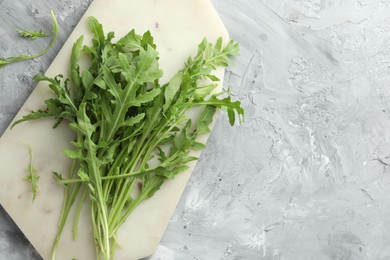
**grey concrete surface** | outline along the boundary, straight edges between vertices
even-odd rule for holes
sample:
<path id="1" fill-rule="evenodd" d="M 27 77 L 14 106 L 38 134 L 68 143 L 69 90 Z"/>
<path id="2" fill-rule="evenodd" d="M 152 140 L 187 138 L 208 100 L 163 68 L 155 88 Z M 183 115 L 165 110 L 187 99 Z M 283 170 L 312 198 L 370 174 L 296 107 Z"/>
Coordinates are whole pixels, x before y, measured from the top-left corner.
<path id="1" fill-rule="evenodd" d="M 236 61 L 236 65 L 228 69 L 225 84 L 231 86 L 233 95 L 242 101 L 246 109 L 246 122 L 231 129 L 221 115 L 157 251 L 154 260 L 189 259 L 235 259 L 390 259 L 390 77 L 390 0 L 212 0 L 232 36 L 241 46 L 241 55 Z M 49 10 L 53 9 L 58 14 L 61 34 L 58 41 L 52 50 L 42 58 L 9 66 L 0 70 L 0 133 L 4 130 L 34 87 L 31 77 L 37 72 L 46 69 L 90 2 L 83 0 L 70 0 L 59 2 L 24 0 L 20 1 L 0 0 L 0 56 L 8 56 L 20 53 L 32 53 L 42 48 L 46 40 L 34 43 L 19 39 L 14 32 L 15 28 L 30 26 L 45 28 L 50 25 Z M 39 259 L 20 235 L 3 211 L 0 215 L 0 259 Z"/>

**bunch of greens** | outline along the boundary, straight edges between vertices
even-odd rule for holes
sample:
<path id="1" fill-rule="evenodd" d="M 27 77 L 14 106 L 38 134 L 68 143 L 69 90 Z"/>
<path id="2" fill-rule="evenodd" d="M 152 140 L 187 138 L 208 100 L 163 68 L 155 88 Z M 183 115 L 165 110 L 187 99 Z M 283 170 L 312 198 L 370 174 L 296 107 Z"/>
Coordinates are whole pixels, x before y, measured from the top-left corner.
<path id="1" fill-rule="evenodd" d="M 70 127 L 78 137 L 72 142 L 73 150 L 65 150 L 66 155 L 74 161 L 70 174 L 67 178 L 58 173 L 54 173 L 59 182 L 65 185 L 65 197 L 59 224 L 59 229 L 53 248 L 53 259 L 55 258 L 57 245 L 71 208 L 75 203 L 77 196 L 81 198 L 77 206 L 73 233 L 77 235 L 77 220 L 82 206 L 88 196 L 91 207 L 91 215 L 97 252 L 100 257 L 110 259 L 114 254 L 116 233 L 120 226 L 137 206 L 156 192 L 166 179 L 172 179 L 177 174 L 188 168 L 187 163 L 198 158 L 191 156 L 191 151 L 203 149 L 205 145 L 197 141 L 197 137 L 210 131 L 209 126 L 217 109 L 221 109 L 227 112 L 230 123 L 234 124 L 236 117 L 242 118 L 244 112 L 239 101 L 232 102 L 229 93 L 212 94 L 219 79 L 211 73 L 218 66 L 227 66 L 230 62 L 230 56 L 238 55 L 238 45 L 232 41 L 223 46 L 221 38 L 213 45 L 204 40 L 200 43 L 196 56 L 188 59 L 183 69 L 176 73 L 168 83 L 161 85 L 159 81 L 163 73 L 159 66 L 159 57 L 150 31 L 138 36 L 133 30 L 116 42 L 112 41 L 115 33 L 111 32 L 105 36 L 102 27 L 94 17 L 88 19 L 89 27 L 93 34 L 93 46 L 83 46 L 83 37 L 79 38 L 73 46 L 70 68 L 70 85 L 68 80 L 62 81 L 60 75 L 54 78 L 49 78 L 41 74 L 35 76 L 35 81 L 47 81 L 56 97 L 46 100 L 47 108 L 27 115 L 15 123 L 47 117 L 56 117 L 56 126 L 63 120 L 70 121 Z M 91 58 L 90 68 L 81 71 L 78 61 L 83 52 Z M 197 120 L 188 119 L 188 111 L 196 107 L 201 107 Z"/>
<path id="2" fill-rule="evenodd" d="M 46 32 L 39 31 L 19 30 L 16 31 L 23 37 L 29 38 L 33 40 L 37 38 L 43 37 L 47 37 L 53 35 L 52 39 L 48 46 L 42 51 L 41 52 L 34 55 L 21 55 L 12 57 L 4 58 L 0 57 L 0 68 L 6 65 L 17 62 L 25 60 L 33 59 L 41 56 L 45 54 L 53 45 L 55 41 L 58 34 L 58 26 L 56 18 L 53 12 L 53 11 L 50 12 L 53 23 L 52 31 L 50 33 Z"/>

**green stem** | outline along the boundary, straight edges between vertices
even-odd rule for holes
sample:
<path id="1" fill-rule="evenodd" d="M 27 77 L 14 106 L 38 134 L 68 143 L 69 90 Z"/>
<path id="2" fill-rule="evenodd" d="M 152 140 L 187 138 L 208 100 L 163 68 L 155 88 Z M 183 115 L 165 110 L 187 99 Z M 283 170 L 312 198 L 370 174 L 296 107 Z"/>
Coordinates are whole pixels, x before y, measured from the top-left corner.
<path id="1" fill-rule="evenodd" d="M 133 181 L 134 181 L 134 179 L 130 180 L 129 178 L 125 179 L 124 179 L 123 183 L 116 184 L 119 186 L 117 187 L 122 186 L 121 192 L 118 196 L 118 199 L 115 200 L 115 203 L 112 204 L 112 208 L 110 212 L 109 219 L 109 227 L 113 227 L 114 223 L 120 214 L 126 202 L 130 195 L 131 191 L 129 187 L 133 186 L 128 182 Z M 135 157 L 125 166 L 124 172 L 128 171 L 126 172 L 132 173 L 134 170 L 139 160 L 140 160 L 141 154 L 140 152 L 144 149 L 145 149 L 144 143 L 147 138 L 145 134 L 141 136 L 141 138 L 134 153 Z M 116 195 L 119 193 L 117 192 L 114 194 Z M 130 168 L 128 169 L 125 168 Z"/>
<path id="2" fill-rule="evenodd" d="M 139 171 L 131 173 L 116 175 L 107 176 L 101 177 L 101 180 L 113 180 L 125 178 L 132 177 L 140 176 L 154 171 L 162 165 L 160 163 L 158 166 L 146 169 L 147 170 Z M 58 182 L 62 184 L 76 183 L 87 182 L 81 179 L 65 179 L 67 180 L 62 180 Z"/>
<path id="3" fill-rule="evenodd" d="M 110 254 L 110 249 L 109 232 L 108 228 L 107 209 L 105 201 L 103 196 L 103 192 L 101 184 L 101 179 L 100 172 L 96 165 L 97 164 L 94 160 L 91 154 L 92 148 L 87 156 L 92 163 L 90 165 L 90 171 L 93 177 L 94 189 L 95 189 L 94 194 L 94 199 L 97 201 L 90 203 L 92 204 L 96 203 L 97 208 L 96 213 L 98 217 L 97 222 L 98 227 L 102 229 L 101 234 L 100 232 L 100 237 L 102 241 L 101 253 L 107 258 Z"/>

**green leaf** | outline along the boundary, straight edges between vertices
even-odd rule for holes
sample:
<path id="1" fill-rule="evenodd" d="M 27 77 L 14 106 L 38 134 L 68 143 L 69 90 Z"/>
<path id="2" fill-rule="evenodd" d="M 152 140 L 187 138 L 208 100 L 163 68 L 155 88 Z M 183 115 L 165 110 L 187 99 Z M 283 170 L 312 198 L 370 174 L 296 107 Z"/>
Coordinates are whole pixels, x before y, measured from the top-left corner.
<path id="1" fill-rule="evenodd" d="M 40 176 L 37 175 L 37 170 L 34 168 L 33 163 L 32 148 L 28 144 L 29 160 L 28 166 L 27 168 L 29 175 L 25 177 L 25 180 L 29 181 L 31 183 L 32 199 L 34 203 L 37 194 L 38 188 L 37 181 L 39 180 Z"/>
<path id="2" fill-rule="evenodd" d="M 191 147 L 192 149 L 197 150 L 203 150 L 205 148 L 205 144 L 198 142 L 194 142 Z"/>
<path id="3" fill-rule="evenodd" d="M 174 151 L 183 149 L 187 149 L 191 144 L 191 138 L 190 134 L 189 134 L 192 122 L 190 119 L 188 120 L 187 120 L 186 124 L 183 128 L 180 133 L 174 140 L 174 144 L 176 149 Z"/>
<path id="4" fill-rule="evenodd" d="M 216 111 L 216 106 L 206 105 L 201 112 L 199 116 L 197 126 L 197 130 L 196 130 L 198 134 L 202 134 L 209 133 L 210 131 L 209 126 L 213 120 L 213 117 Z"/>
<path id="5" fill-rule="evenodd" d="M 180 160 L 180 163 L 184 164 L 190 162 L 190 161 L 194 161 L 198 160 L 198 158 L 193 156 L 184 156 L 186 157 L 182 157 Z"/>
<path id="6" fill-rule="evenodd" d="M 84 37 L 80 36 L 73 46 L 72 50 L 70 66 L 70 70 L 71 80 L 75 89 L 76 95 L 79 99 L 80 98 L 82 93 L 80 89 L 81 85 L 80 68 L 78 64 L 80 57 L 82 49 L 82 45 Z"/>
<path id="7" fill-rule="evenodd" d="M 63 175 L 57 172 L 53 171 L 52 173 L 54 177 L 57 181 L 58 182 L 64 181 L 66 179 L 62 176 Z"/>
<path id="8" fill-rule="evenodd" d="M 208 44 L 207 38 L 203 38 L 201 42 L 198 46 L 198 54 L 200 54 L 204 52 L 205 51 Z"/>
<path id="9" fill-rule="evenodd" d="M 195 89 L 194 95 L 196 99 L 203 99 L 209 95 L 218 85 L 216 84 L 206 84 L 208 85 L 204 85 Z"/>
<path id="10" fill-rule="evenodd" d="M 150 32 L 151 31 L 146 31 L 143 35 L 141 41 L 141 45 L 144 49 L 148 49 L 148 46 L 150 46 L 154 49 L 156 49 L 156 45 L 154 44 L 154 40 Z"/>
<path id="11" fill-rule="evenodd" d="M 142 49 L 140 51 L 139 56 L 139 60 L 136 65 L 136 76 L 139 81 L 144 82 L 153 82 L 158 79 L 162 77 L 163 73 L 159 68 L 158 59 L 158 52 L 150 45 L 148 45 L 146 50 Z"/>
<path id="12" fill-rule="evenodd" d="M 74 113 L 77 111 L 77 107 L 76 102 L 72 97 L 69 89 L 67 86 L 68 79 L 61 83 L 60 78 L 64 77 L 61 75 L 56 76 L 54 79 L 43 76 L 38 74 L 38 75 L 34 77 L 34 80 L 39 79 L 39 81 L 46 81 L 50 82 L 49 86 L 54 92 L 57 96 L 57 102 L 58 100 L 63 108 L 63 109 L 68 108 Z"/>
<path id="13" fill-rule="evenodd" d="M 104 90 L 107 90 L 107 86 L 103 78 L 104 77 L 98 77 L 94 80 L 94 84 L 100 88 Z M 103 67 L 104 69 L 104 66 Z"/>
<path id="14" fill-rule="evenodd" d="M 229 120 L 230 124 L 234 124 L 236 114 L 238 115 L 240 122 L 243 122 L 244 110 L 241 106 L 241 102 L 239 101 L 232 102 L 230 96 L 227 97 L 222 99 L 218 99 L 216 95 L 214 95 L 209 99 L 205 101 L 197 103 L 197 105 L 210 105 L 219 108 L 228 112 Z"/>
<path id="15" fill-rule="evenodd" d="M 112 73 L 106 66 L 103 66 L 103 77 L 104 83 L 107 89 L 113 96 L 116 100 L 122 100 L 123 96 L 123 91 L 121 88 L 120 84 L 117 84 L 113 74 Z"/>
<path id="16" fill-rule="evenodd" d="M 113 161 L 116 154 L 116 151 L 118 147 L 120 144 L 120 142 L 115 142 L 108 146 L 108 148 L 102 157 L 101 160 L 102 165 L 105 165 L 111 163 Z"/>
<path id="17" fill-rule="evenodd" d="M 122 126 L 130 127 L 135 125 L 139 123 L 144 119 L 145 115 L 145 113 L 140 113 L 142 114 L 137 114 L 136 116 L 125 119 L 127 120 L 123 122 Z"/>
<path id="18" fill-rule="evenodd" d="M 167 156 L 166 156 L 164 151 L 158 146 L 156 147 L 157 151 L 158 158 L 160 162 L 164 162 L 167 158 Z"/>
<path id="19" fill-rule="evenodd" d="M 84 182 L 88 182 L 91 181 L 90 177 L 89 177 L 87 172 L 82 168 L 80 168 L 77 173 L 78 177 Z"/>
<path id="20" fill-rule="evenodd" d="M 231 60 L 228 58 L 230 57 L 239 55 L 239 45 L 233 41 L 232 40 L 228 42 L 228 44 L 223 48 L 215 48 L 213 52 L 213 56 L 207 57 L 207 62 L 210 62 L 215 65 L 225 67 L 231 64 Z M 217 45 L 219 45 L 218 41 L 219 42 L 222 42 L 222 38 L 218 38 Z"/>
<path id="21" fill-rule="evenodd" d="M 89 17 L 88 20 L 88 25 L 90 29 L 90 30 L 93 34 L 93 38 L 92 39 L 94 46 L 95 47 L 99 47 L 103 46 L 105 42 L 105 38 L 103 28 L 101 24 L 99 23 L 95 17 Z"/>
<path id="22" fill-rule="evenodd" d="M 222 37 L 219 37 L 216 42 L 214 46 L 214 53 L 220 53 L 222 49 Z"/>
<path id="23" fill-rule="evenodd" d="M 96 126 L 92 124 L 89 118 L 86 113 L 86 103 L 81 103 L 80 108 L 77 112 L 77 123 L 72 123 L 71 122 L 70 127 L 78 133 L 90 139 L 92 135 L 96 129 Z"/>
<path id="24" fill-rule="evenodd" d="M 174 99 L 174 98 L 179 90 L 183 79 L 183 73 L 181 72 L 179 72 L 171 79 L 165 89 L 164 94 L 165 98 L 165 102 L 163 107 L 163 111 L 166 112 L 170 106 Z"/>
<path id="25" fill-rule="evenodd" d="M 94 81 L 94 77 L 93 76 L 88 70 L 84 70 L 82 73 L 82 78 L 81 76 L 82 82 L 82 83 L 85 89 L 88 90 L 90 89 Z"/>
<path id="26" fill-rule="evenodd" d="M 50 114 L 48 112 L 40 110 L 37 111 L 34 111 L 29 114 L 25 115 L 20 119 L 13 122 L 11 126 L 11 129 L 17 125 L 23 122 L 28 121 L 39 119 L 46 117 L 51 117 L 56 115 Z"/>
<path id="27" fill-rule="evenodd" d="M 146 198 L 150 198 L 151 197 L 159 190 L 161 186 L 164 182 L 164 178 L 161 176 L 156 175 L 152 180 L 147 183 L 147 185 L 145 185 L 142 192 L 147 194 L 146 197 Z"/>
<path id="28" fill-rule="evenodd" d="M 133 79 L 134 81 L 135 72 L 135 68 L 131 66 L 130 65 L 129 61 L 126 55 L 122 53 L 119 53 L 118 56 L 118 62 L 121 68 L 121 72 L 122 74 L 128 82 L 132 82 Z"/>
<path id="29" fill-rule="evenodd" d="M 165 171 L 161 173 L 159 173 L 159 175 L 164 177 L 168 179 L 172 179 L 179 173 L 188 169 L 189 169 L 189 166 L 185 165 L 181 165 L 176 167 L 175 167 L 171 169 Z"/>
<path id="30" fill-rule="evenodd" d="M 0 68 L 3 66 L 10 64 L 11 62 L 4 58 L 0 58 Z"/>
<path id="31" fill-rule="evenodd" d="M 233 109 L 229 109 L 227 110 L 228 116 L 228 117 L 230 125 L 234 125 L 235 121 L 235 114 Z"/>
<path id="32" fill-rule="evenodd" d="M 153 128 L 159 124 L 162 120 L 163 118 L 162 116 L 163 96 L 161 95 L 154 99 L 153 104 L 153 105 L 146 110 L 146 122 L 144 134 L 147 136 Z"/>
<path id="33" fill-rule="evenodd" d="M 70 158 L 73 159 L 84 159 L 84 156 L 81 150 L 79 149 L 75 150 L 71 150 L 66 148 L 64 150 L 65 155 Z"/>
<path id="34" fill-rule="evenodd" d="M 36 31 L 22 30 L 17 30 L 17 31 L 20 35 L 20 36 L 32 39 L 34 40 L 35 39 L 43 37 L 51 36 L 51 33 L 44 32 L 40 31 Z"/>

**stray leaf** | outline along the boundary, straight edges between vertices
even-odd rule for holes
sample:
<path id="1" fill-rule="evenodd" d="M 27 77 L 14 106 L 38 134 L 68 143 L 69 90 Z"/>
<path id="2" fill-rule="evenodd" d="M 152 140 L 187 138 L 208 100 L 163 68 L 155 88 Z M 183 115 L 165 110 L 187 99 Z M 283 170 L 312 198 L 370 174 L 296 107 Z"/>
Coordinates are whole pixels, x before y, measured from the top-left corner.
<path id="1" fill-rule="evenodd" d="M 28 38 L 33 39 L 33 40 L 38 38 L 51 36 L 52 34 L 53 33 L 49 33 L 41 31 L 37 31 L 21 30 L 17 30 L 17 31 L 20 35 L 20 36 Z"/>
<path id="2" fill-rule="evenodd" d="M 37 174 L 37 170 L 34 168 L 33 163 L 32 149 L 30 145 L 28 145 L 29 161 L 27 169 L 29 175 L 25 177 L 25 180 L 29 181 L 31 183 L 32 199 L 34 202 L 36 197 L 38 189 L 37 181 L 38 181 L 40 177 Z"/>

